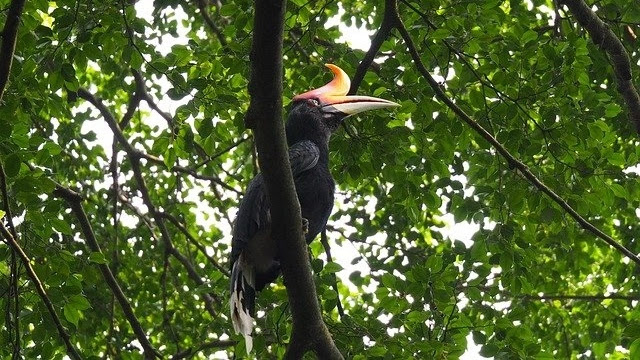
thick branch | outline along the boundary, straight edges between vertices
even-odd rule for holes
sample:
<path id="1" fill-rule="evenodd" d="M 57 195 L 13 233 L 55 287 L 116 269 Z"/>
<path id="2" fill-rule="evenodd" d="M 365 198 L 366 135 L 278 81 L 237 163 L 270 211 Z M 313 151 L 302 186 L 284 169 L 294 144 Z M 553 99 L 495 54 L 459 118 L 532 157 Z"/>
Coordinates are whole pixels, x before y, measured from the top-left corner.
<path id="1" fill-rule="evenodd" d="M 631 63 L 628 55 L 623 45 L 614 33 L 583 0 L 559 0 L 560 4 L 566 5 L 575 17 L 578 23 L 588 31 L 594 43 L 606 52 L 609 56 L 617 79 L 618 89 L 629 109 L 629 117 L 635 124 L 638 133 L 640 134 L 640 96 L 632 81 L 632 76 Z"/>
<path id="2" fill-rule="evenodd" d="M 20 23 L 20 18 L 25 4 L 25 0 L 12 0 L 8 9 L 6 21 L 1 34 L 2 36 L 2 43 L 0 46 L 0 100 L 1 102 L 8 81 L 15 49 L 18 28 Z"/>
<path id="3" fill-rule="evenodd" d="M 422 62 L 420 55 L 409 34 L 396 11 L 396 16 L 398 16 L 398 22 L 397 27 L 419 71 L 425 78 L 433 90 L 437 98 L 439 99 L 474 130 L 495 148 L 507 161 L 510 167 L 518 170 L 522 176 L 538 189 L 547 195 L 579 223 L 582 228 L 592 233 L 639 265 L 640 265 L 640 258 L 635 254 L 585 219 L 564 200 L 534 175 L 524 163 L 515 157 L 492 135 L 477 122 L 467 114 L 446 95 L 438 83 L 431 75 Z"/>
<path id="4" fill-rule="evenodd" d="M 168 113 L 160 109 L 152 97 L 148 92 L 145 85 L 145 81 L 141 74 L 136 70 L 132 68 L 132 72 L 136 85 L 136 97 L 140 97 L 140 99 L 145 101 L 151 109 L 155 111 L 166 121 L 169 128 L 174 130 L 174 121 L 172 116 Z M 121 123 L 121 127 L 124 127 Z"/>
<path id="5" fill-rule="evenodd" d="M 135 315 L 132 307 L 121 288 L 111 270 L 107 264 L 97 264 L 107 284 L 118 301 L 123 312 L 134 332 L 144 351 L 145 359 L 153 359 L 157 357 L 161 358 L 161 355 L 153 347 L 139 321 Z M 92 252 L 103 254 L 95 236 L 88 218 L 82 206 L 82 196 L 71 190 L 58 185 L 54 191 L 54 195 L 64 199 L 68 203 L 76 217 L 88 245 Z"/>
<path id="6" fill-rule="evenodd" d="M 291 340 L 284 359 L 300 359 L 308 349 L 313 349 L 320 359 L 343 359 L 334 343 L 322 318 L 302 230 L 300 207 L 295 190 L 287 150 L 287 146 L 282 118 L 282 43 L 284 16 L 286 1 L 255 0 L 254 26 L 251 56 L 251 77 L 249 85 L 249 92 L 251 100 L 245 121 L 246 126 L 253 129 L 263 176 L 265 180 L 270 205 L 272 224 L 271 236 L 279 240 L 278 247 L 284 281 L 286 286 L 293 319 L 293 327 Z"/>
<path id="7" fill-rule="evenodd" d="M 1 221 L 0 223 L 0 233 L 5 240 L 13 250 L 17 252 L 22 261 L 28 276 L 34 284 L 37 292 L 47 308 L 53 320 L 57 330 L 65 345 L 69 356 L 73 359 L 80 360 L 82 358 L 73 346 L 71 342 L 70 337 L 64 328 L 43 286 L 31 264 L 30 260 L 23 250 L 17 242 L 17 238 L 14 238 Z"/>
<path id="8" fill-rule="evenodd" d="M 82 98 L 90 103 L 97 108 L 113 132 L 114 136 L 124 149 L 129 156 L 137 154 L 137 150 L 135 150 L 127 140 L 124 135 L 118 123 L 112 113 L 100 99 L 96 97 L 85 89 L 81 88 L 77 92 L 78 96 Z"/>

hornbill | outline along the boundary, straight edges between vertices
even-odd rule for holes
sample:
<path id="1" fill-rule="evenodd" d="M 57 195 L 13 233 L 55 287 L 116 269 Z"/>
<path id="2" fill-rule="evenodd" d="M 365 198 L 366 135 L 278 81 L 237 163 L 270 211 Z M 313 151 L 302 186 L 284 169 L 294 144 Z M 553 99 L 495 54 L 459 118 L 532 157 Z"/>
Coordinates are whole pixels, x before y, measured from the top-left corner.
<path id="1" fill-rule="evenodd" d="M 333 207 L 335 184 L 329 169 L 329 152 L 328 145 L 331 135 L 346 117 L 363 111 L 398 106 L 395 102 L 364 96 L 346 96 L 350 86 L 350 79 L 343 70 L 332 64 L 326 64 L 334 76 L 333 80 L 320 88 L 303 93 L 294 97 L 286 125 L 288 152 L 296 190 L 301 209 L 306 240 L 309 244 L 322 230 L 326 224 Z M 231 317 L 235 331 L 244 335 L 248 354 L 252 347 L 253 318 L 255 309 L 255 293 L 278 278 L 280 270 L 279 257 L 277 251 L 277 239 L 272 238 L 270 232 L 270 208 L 263 177 L 259 173 L 250 183 L 240 205 L 232 235 L 230 302 Z"/>

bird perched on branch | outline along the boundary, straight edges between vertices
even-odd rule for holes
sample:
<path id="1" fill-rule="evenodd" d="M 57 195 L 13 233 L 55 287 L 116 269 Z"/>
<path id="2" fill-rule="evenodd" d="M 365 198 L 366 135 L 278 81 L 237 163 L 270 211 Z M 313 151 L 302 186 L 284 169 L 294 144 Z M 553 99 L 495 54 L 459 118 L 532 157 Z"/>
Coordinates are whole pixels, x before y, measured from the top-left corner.
<path id="1" fill-rule="evenodd" d="M 335 65 L 327 64 L 334 76 L 333 80 L 320 88 L 303 93 L 294 97 L 286 126 L 286 131 L 290 162 L 297 194 L 301 208 L 306 240 L 309 244 L 325 227 L 333 206 L 335 185 L 329 169 L 329 139 L 345 118 L 363 111 L 398 106 L 396 103 L 378 98 L 363 96 L 347 96 L 350 86 L 350 79 L 344 71 Z M 230 307 L 232 320 L 235 331 L 244 335 L 246 344 L 247 352 L 251 352 L 252 344 L 253 317 L 255 312 L 255 297 L 256 293 L 275 280 L 280 274 L 277 240 L 271 237 L 270 208 L 263 177 L 259 173 L 250 183 L 240 205 L 233 231 L 231 263 L 232 270 Z"/>

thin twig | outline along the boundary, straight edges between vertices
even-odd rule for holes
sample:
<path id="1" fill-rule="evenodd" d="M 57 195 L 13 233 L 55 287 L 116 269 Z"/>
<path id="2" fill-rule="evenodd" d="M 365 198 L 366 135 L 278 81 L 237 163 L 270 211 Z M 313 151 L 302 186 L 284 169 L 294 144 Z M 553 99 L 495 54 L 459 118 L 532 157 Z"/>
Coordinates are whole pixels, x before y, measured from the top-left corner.
<path id="1" fill-rule="evenodd" d="M 161 216 L 165 217 L 167 219 L 179 230 L 183 233 L 186 237 L 209 261 L 212 265 L 226 276 L 229 277 L 230 275 L 229 271 L 222 266 L 218 264 L 218 262 L 209 255 L 208 255 L 204 246 L 197 241 L 197 240 L 175 216 L 165 212 L 161 212 Z"/>
<path id="2" fill-rule="evenodd" d="M 147 155 L 137 150 L 129 143 L 114 116 L 102 101 L 86 90 L 82 88 L 78 90 L 78 96 L 89 102 L 97 108 L 112 131 L 114 135 L 127 154 L 130 162 L 133 173 L 144 203 L 159 229 L 162 241 L 167 251 L 182 264 L 187 271 L 188 276 L 199 286 L 204 286 L 205 284 L 193 265 L 173 244 L 163 218 L 151 199 L 150 193 L 142 174 L 140 158 L 160 160 L 149 155 Z M 213 302 L 221 302 L 215 294 L 209 292 L 202 295 L 205 302 L 205 307 L 212 317 L 217 317 Z"/>
<path id="3" fill-rule="evenodd" d="M 220 349 L 230 347 L 236 345 L 238 341 L 230 340 L 218 340 L 214 341 L 208 342 L 195 347 L 187 349 L 181 352 L 175 354 L 170 358 L 173 360 L 183 359 L 194 356 L 198 352 L 204 350 L 216 349 Z"/>
<path id="4" fill-rule="evenodd" d="M 151 345 L 146 333 L 134 313 L 133 309 L 107 263 L 98 265 L 107 284 L 118 301 L 124 314 L 131 326 L 137 338 L 144 350 L 145 359 L 162 358 L 161 354 Z M 82 198 L 78 193 L 58 185 L 54 191 L 55 195 L 65 200 L 71 208 L 78 222 L 86 240 L 87 244 L 93 253 L 103 254 L 94 233 L 88 218 L 82 206 Z"/>
<path id="5" fill-rule="evenodd" d="M 215 23 L 211 18 L 207 10 L 207 5 L 205 0 L 196 0 L 199 10 L 205 22 L 217 37 L 219 41 L 222 46 L 226 46 L 227 42 L 225 37 L 220 28 Z"/>
<path id="6" fill-rule="evenodd" d="M 477 122 L 467 114 L 446 95 L 438 83 L 431 75 L 422 62 L 420 55 L 403 23 L 396 11 L 398 18 L 398 22 L 397 27 L 416 65 L 418 70 L 425 78 L 438 98 L 460 118 L 468 124 L 471 128 L 488 142 L 505 158 L 511 169 L 517 169 L 522 176 L 538 189 L 547 195 L 577 221 L 582 228 L 592 233 L 639 265 L 640 265 L 640 258 L 631 251 L 622 245 L 591 223 L 585 219 L 564 200 L 533 174 L 523 162 L 513 156 L 500 142 Z"/>
<path id="7" fill-rule="evenodd" d="M 31 261 L 20 246 L 17 241 L 6 228 L 2 222 L 0 222 L 0 234 L 14 251 L 16 251 L 21 259 L 27 274 L 35 286 L 37 292 L 47 308 L 54 322 L 56 328 L 65 345 L 68 354 L 72 359 L 79 360 L 82 358 L 72 344 L 70 337 L 64 328 L 59 317 L 40 280 L 31 265 Z"/>
<path id="8" fill-rule="evenodd" d="M 340 299 L 340 295 L 337 283 L 337 278 L 333 272 L 332 277 L 332 287 L 336 293 L 337 299 L 337 309 L 339 314 L 341 318 L 345 315 Z M 329 243 L 328 242 L 326 231 L 326 226 L 321 233 L 321 242 L 324 248 L 327 258 L 328 262 L 333 262 Z"/>
<path id="9" fill-rule="evenodd" d="M 242 138 L 238 140 L 232 144 L 209 157 L 201 163 L 197 164 L 194 168 L 196 170 L 207 164 L 213 160 L 225 154 L 239 146 L 241 144 L 253 138 L 252 136 L 248 136 Z"/>

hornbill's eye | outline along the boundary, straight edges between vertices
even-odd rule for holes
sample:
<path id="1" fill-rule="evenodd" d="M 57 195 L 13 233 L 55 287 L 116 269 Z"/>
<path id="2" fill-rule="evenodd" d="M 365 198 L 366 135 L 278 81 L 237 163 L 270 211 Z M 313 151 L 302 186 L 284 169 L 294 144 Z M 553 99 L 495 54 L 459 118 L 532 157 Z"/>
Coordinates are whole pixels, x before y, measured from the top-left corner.
<path id="1" fill-rule="evenodd" d="M 314 106 L 319 107 L 320 105 L 320 103 L 318 99 L 310 99 L 311 104 Z"/>

